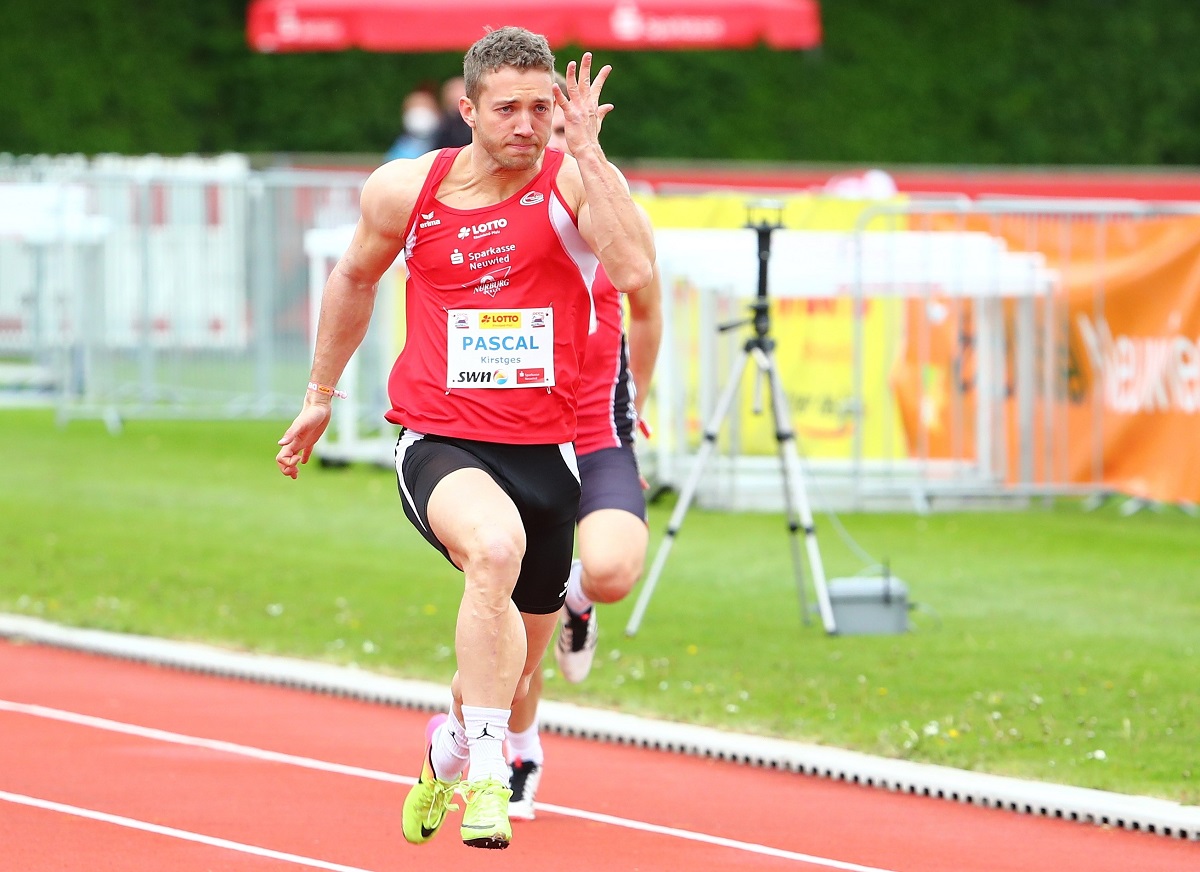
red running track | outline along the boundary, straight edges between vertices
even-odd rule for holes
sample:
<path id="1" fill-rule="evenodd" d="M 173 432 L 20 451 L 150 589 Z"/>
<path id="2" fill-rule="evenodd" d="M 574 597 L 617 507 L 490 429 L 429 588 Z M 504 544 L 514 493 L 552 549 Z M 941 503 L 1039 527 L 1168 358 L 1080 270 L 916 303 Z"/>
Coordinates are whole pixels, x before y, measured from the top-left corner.
<path id="1" fill-rule="evenodd" d="M 505 852 L 466 848 L 457 838 L 457 814 L 433 843 L 411 847 L 401 837 L 399 809 L 421 759 L 426 714 L 399 708 L 44 647 L 1 642 L 0 664 L 0 868 L 25 872 L 107 872 L 330 869 L 346 872 L 483 868 L 526 872 L 796 870 L 889 870 L 893 872 L 1131 872 L 1194 872 L 1200 868 L 1200 845 L 1161 836 L 1028 816 L 748 766 L 550 735 L 536 822 L 516 822 L 513 843 Z"/>

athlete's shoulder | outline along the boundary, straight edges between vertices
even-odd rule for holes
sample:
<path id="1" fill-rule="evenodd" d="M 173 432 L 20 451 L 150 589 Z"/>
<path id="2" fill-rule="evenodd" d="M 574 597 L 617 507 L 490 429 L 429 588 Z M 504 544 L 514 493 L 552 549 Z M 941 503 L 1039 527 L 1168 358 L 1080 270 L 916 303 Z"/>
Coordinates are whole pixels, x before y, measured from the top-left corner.
<path id="1" fill-rule="evenodd" d="M 439 152 L 433 151 L 411 159 L 403 158 L 390 161 L 374 170 L 364 184 L 360 199 L 360 209 L 365 220 L 380 227 L 388 227 L 398 224 L 400 233 L 417 202 L 425 181 Z"/>
<path id="2" fill-rule="evenodd" d="M 555 185 L 571 202 L 572 207 L 577 207 L 584 195 L 584 186 L 578 163 L 569 152 L 562 152 L 562 158 L 555 177 Z"/>

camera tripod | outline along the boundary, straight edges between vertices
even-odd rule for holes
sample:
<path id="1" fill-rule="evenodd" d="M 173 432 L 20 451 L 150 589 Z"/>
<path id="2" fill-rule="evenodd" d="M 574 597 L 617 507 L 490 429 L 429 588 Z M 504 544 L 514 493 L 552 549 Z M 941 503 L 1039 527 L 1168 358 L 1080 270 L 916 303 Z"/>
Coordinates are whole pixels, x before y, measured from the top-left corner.
<path id="1" fill-rule="evenodd" d="M 797 450 L 794 432 L 783 386 L 774 358 L 775 340 L 771 337 L 767 281 L 772 232 L 782 227 L 782 204 L 764 203 L 749 204 L 747 228 L 756 231 L 758 246 L 758 286 L 756 299 L 749 305 L 753 317 L 719 325 L 718 330 L 723 332 L 750 324 L 754 334 L 744 342 L 741 354 L 735 359 L 727 384 L 718 399 L 712 416 L 705 428 L 702 445 L 683 488 L 625 631 L 629 638 L 636 634 L 677 535 L 692 501 L 708 460 L 716 448 L 720 429 L 728 414 L 741 383 L 745 368 L 752 363 L 757 366 L 753 411 L 760 414 L 762 378 L 766 378 L 770 390 L 771 408 L 780 461 L 792 560 L 803 623 L 810 623 L 798 533 L 803 528 L 808 559 L 812 573 L 818 608 L 826 633 L 835 634 L 836 627 Z"/>

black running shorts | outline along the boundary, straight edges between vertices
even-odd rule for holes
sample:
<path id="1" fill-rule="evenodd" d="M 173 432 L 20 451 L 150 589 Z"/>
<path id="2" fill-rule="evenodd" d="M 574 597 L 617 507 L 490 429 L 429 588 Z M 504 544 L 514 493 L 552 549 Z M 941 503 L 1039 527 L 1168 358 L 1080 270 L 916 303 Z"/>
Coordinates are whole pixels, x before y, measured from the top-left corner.
<path id="1" fill-rule="evenodd" d="M 459 469 L 476 468 L 486 472 L 515 503 L 526 531 L 526 550 L 512 599 L 522 613 L 551 614 L 562 608 L 571 563 L 575 523 L 579 505 L 580 485 L 572 445 L 511 445 L 426 435 L 405 429 L 401 431 L 395 453 L 398 487 L 406 516 L 430 543 L 450 560 L 447 549 L 430 530 L 427 513 L 430 495 L 444 476 Z"/>
<path id="2" fill-rule="evenodd" d="M 578 517 L 581 521 L 587 514 L 600 509 L 620 509 L 628 512 L 647 522 L 647 508 L 635 451 L 631 444 L 625 443 L 618 447 L 605 448 L 577 457 L 581 482 L 581 494 Z"/>

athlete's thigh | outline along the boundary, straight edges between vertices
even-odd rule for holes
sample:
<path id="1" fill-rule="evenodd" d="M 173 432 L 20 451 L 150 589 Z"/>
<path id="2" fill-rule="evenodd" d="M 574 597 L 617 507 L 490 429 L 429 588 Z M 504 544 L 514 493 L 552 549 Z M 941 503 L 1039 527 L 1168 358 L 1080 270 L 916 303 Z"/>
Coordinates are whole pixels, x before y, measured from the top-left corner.
<path id="1" fill-rule="evenodd" d="M 513 501 L 488 472 L 478 468 L 463 468 L 445 475 L 430 494 L 427 511 L 431 531 L 445 547 L 454 563 L 462 568 L 468 555 L 476 552 L 486 538 L 499 535 L 512 537 L 523 555 L 525 548 L 525 533 L 519 513 Z"/>
<path id="2" fill-rule="evenodd" d="M 644 491 L 635 453 L 631 444 L 617 447 L 607 448 L 580 456 L 578 460 L 581 486 L 578 517 L 581 522 L 592 512 L 607 509 L 620 509 L 645 522 L 647 513 Z"/>
<path id="3" fill-rule="evenodd" d="M 577 466 L 571 445 L 561 446 L 531 446 L 524 452 L 521 478 L 511 480 L 508 485 L 524 521 L 528 544 L 513 599 L 521 613 L 546 615 L 558 612 L 564 599 L 573 548 L 580 490 Z"/>
<path id="4" fill-rule="evenodd" d="M 602 449 L 580 457 L 581 497 L 578 524 L 578 547 L 585 574 L 590 580 L 593 594 L 601 597 L 603 601 L 614 601 L 626 595 L 641 574 L 648 538 L 646 501 L 633 445 L 624 444 L 618 447 Z"/>
<path id="5" fill-rule="evenodd" d="M 460 534 L 444 522 L 446 511 L 439 508 L 438 521 L 441 534 L 454 539 L 456 554 L 452 555 L 447 545 L 434 530 L 429 514 L 432 495 L 447 477 L 454 476 L 459 483 L 464 480 L 458 475 L 470 470 L 488 481 L 469 475 L 466 480 L 468 491 L 473 480 L 483 491 L 498 499 L 490 488 L 505 489 L 498 481 L 495 470 L 488 457 L 489 449 L 485 444 L 426 435 L 406 429 L 398 437 L 395 458 L 398 487 L 406 516 L 426 540 L 457 568 L 463 569 Z M 451 490 L 444 493 L 453 495 L 459 486 L 453 482 Z M 475 499 L 467 499 L 466 504 L 474 507 Z"/>

